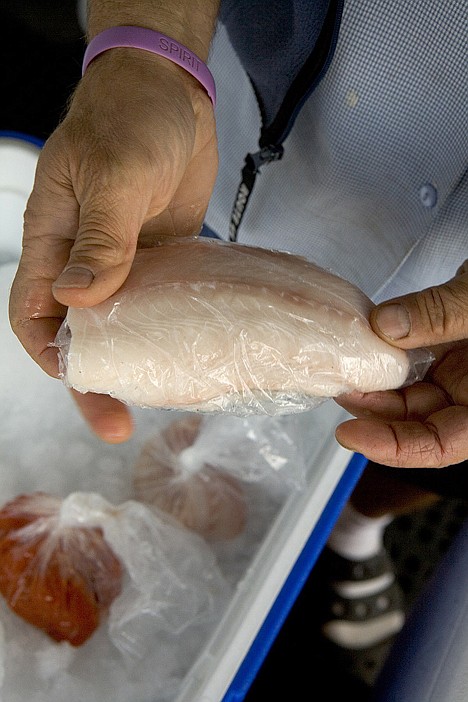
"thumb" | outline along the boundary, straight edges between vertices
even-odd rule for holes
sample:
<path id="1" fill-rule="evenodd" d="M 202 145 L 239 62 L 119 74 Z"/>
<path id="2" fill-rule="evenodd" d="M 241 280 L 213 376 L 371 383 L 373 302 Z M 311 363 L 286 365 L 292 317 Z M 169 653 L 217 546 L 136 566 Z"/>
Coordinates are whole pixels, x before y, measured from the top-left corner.
<path id="1" fill-rule="evenodd" d="M 458 270 L 454 278 L 444 284 L 433 286 L 421 291 L 409 294 L 384 302 L 372 310 L 370 320 L 373 329 L 381 338 L 398 347 L 408 349 L 456 341 L 468 338 L 468 259 Z"/>
<path id="2" fill-rule="evenodd" d="M 52 287 L 55 300 L 67 306 L 89 307 L 99 303 L 111 296 L 123 283 L 127 277 L 135 254 L 139 233 L 143 223 L 148 206 L 136 197 L 134 193 L 112 190 L 104 191 L 100 189 L 98 195 L 83 203 L 80 210 L 79 227 L 66 265 Z"/>

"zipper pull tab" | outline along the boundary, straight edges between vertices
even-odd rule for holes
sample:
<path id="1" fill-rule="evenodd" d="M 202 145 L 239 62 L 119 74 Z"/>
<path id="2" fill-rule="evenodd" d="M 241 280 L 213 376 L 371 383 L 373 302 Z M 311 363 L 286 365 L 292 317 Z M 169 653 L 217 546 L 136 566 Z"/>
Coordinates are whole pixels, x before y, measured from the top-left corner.
<path id="1" fill-rule="evenodd" d="M 241 180 L 231 214 L 229 230 L 229 239 L 233 242 L 237 240 L 238 231 L 254 186 L 257 174 L 263 165 L 282 158 L 284 150 L 282 145 L 270 145 L 262 148 L 257 152 L 253 154 L 247 154 L 241 174 Z"/>

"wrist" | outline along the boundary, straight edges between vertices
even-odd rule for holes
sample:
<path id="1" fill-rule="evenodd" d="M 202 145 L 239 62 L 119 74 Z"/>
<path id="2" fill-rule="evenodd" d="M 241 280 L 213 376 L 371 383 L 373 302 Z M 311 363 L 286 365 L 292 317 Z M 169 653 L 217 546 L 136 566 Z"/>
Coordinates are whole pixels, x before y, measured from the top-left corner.
<path id="1" fill-rule="evenodd" d="M 179 104 L 181 100 L 186 100 L 193 105 L 197 100 L 199 94 L 207 95 L 205 89 L 188 73 L 180 67 L 161 56 L 137 49 L 125 48 L 117 48 L 105 52 L 90 64 L 77 87 L 74 96 L 78 98 L 78 106 L 93 112 L 95 105 L 101 105 L 101 109 L 108 109 L 110 113 L 122 110 L 122 104 L 133 103 L 139 105 L 141 101 L 150 104 L 156 95 L 159 104 L 163 103 L 163 96 Z M 115 78 L 117 74 L 120 78 L 116 84 Z M 71 106 L 75 106 L 73 100 Z"/>
<path id="2" fill-rule="evenodd" d="M 149 53 L 161 56 L 181 67 L 198 81 L 206 90 L 214 106 L 216 98 L 216 91 L 213 76 L 204 62 L 192 51 L 172 38 L 166 35 L 156 31 L 132 25 L 121 25 L 104 30 L 91 40 L 84 55 L 82 72 L 85 73 L 89 65 L 96 58 L 110 50 L 122 48 L 143 50 Z"/>
<path id="3" fill-rule="evenodd" d="M 88 10 L 88 41 L 106 29 L 121 25 L 133 25 L 157 31 L 174 39 L 182 44 L 199 56 L 202 61 L 206 61 L 215 27 L 220 0 L 173 0 L 169 3 L 164 0 L 145 0 L 133 3 L 122 0 L 90 0 Z"/>

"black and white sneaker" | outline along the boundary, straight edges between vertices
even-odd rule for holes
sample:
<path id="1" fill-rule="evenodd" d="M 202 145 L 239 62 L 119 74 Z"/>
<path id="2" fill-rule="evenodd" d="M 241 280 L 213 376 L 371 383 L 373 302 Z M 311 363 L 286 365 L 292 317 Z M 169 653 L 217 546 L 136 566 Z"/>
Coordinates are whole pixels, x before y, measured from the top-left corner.
<path id="1" fill-rule="evenodd" d="M 368 687 L 372 685 L 384 662 L 395 637 L 403 626 L 405 619 L 404 599 L 402 590 L 396 580 L 393 565 L 385 550 L 370 559 L 359 561 L 348 560 L 326 547 L 320 557 L 315 569 L 315 577 L 319 574 L 323 600 L 323 607 L 321 619 L 321 632 L 329 651 L 348 672 L 362 680 Z"/>

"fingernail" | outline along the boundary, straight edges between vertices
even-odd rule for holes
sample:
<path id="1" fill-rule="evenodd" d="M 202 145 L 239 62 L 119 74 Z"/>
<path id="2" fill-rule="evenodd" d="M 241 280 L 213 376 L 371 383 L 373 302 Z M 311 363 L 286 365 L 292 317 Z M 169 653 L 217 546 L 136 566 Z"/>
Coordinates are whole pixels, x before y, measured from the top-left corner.
<path id="1" fill-rule="evenodd" d="M 53 287 L 60 288 L 79 288 L 84 289 L 90 286 L 94 278 L 93 272 L 88 269 L 80 267 L 71 267 L 71 268 L 64 270 L 55 282 Z"/>
<path id="2" fill-rule="evenodd" d="M 410 318 L 408 312 L 404 306 L 400 304 L 393 303 L 381 307 L 376 314 L 376 323 L 380 331 L 386 336 L 393 340 L 397 340 L 406 337 L 410 333 L 411 327 Z"/>

